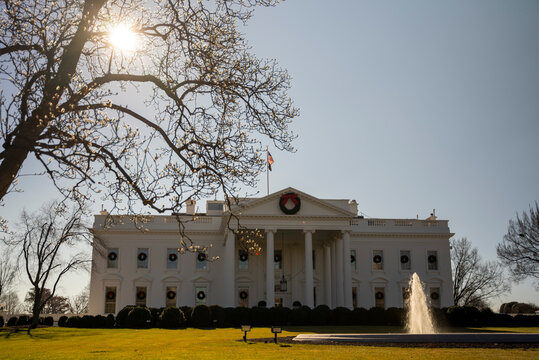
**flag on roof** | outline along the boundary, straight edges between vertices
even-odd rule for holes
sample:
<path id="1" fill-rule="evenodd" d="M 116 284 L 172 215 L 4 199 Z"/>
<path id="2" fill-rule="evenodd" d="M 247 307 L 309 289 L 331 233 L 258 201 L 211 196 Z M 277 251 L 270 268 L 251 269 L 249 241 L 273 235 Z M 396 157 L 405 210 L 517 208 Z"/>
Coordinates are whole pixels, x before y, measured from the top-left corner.
<path id="1" fill-rule="evenodd" d="M 268 150 L 267 154 L 267 158 L 268 168 L 271 172 L 272 170 L 272 166 L 271 166 L 274 162 L 274 160 L 270 152 Z"/>

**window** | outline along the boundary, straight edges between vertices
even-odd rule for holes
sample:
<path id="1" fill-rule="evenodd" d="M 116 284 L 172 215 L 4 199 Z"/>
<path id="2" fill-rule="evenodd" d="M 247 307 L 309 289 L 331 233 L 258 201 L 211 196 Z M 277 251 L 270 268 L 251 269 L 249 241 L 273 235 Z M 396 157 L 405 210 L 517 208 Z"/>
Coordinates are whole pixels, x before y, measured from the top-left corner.
<path id="1" fill-rule="evenodd" d="M 437 251 L 428 251 L 427 256 L 428 270 L 438 270 L 438 262 Z"/>
<path id="2" fill-rule="evenodd" d="M 167 269 L 177 269 L 178 265 L 178 250 L 173 248 L 169 248 L 168 250 L 167 248 Z"/>
<path id="3" fill-rule="evenodd" d="M 430 288 L 430 292 L 429 290 L 430 296 L 430 302 L 431 306 L 436 308 L 440 308 L 440 288 L 438 287 L 437 287 Z"/>
<path id="4" fill-rule="evenodd" d="M 358 295 L 357 297 L 358 292 L 357 287 L 352 287 L 352 293 L 353 303 L 353 307 L 354 309 L 357 308 Z"/>
<path id="5" fill-rule="evenodd" d="M 239 261 L 238 266 L 239 270 L 247 270 L 248 268 L 249 259 L 248 252 L 244 250 L 239 250 Z"/>
<path id="6" fill-rule="evenodd" d="M 249 289 L 247 288 L 239 288 L 238 295 L 238 301 L 239 307 L 249 307 Z"/>
<path id="7" fill-rule="evenodd" d="M 116 287 L 106 287 L 105 290 L 105 311 L 103 311 L 107 314 L 113 314 L 117 311 L 115 311 L 116 305 Z"/>
<path id="8" fill-rule="evenodd" d="M 351 268 L 354 273 L 357 269 L 356 263 L 357 265 L 356 258 L 356 250 L 350 250 L 350 258 Z"/>
<path id="9" fill-rule="evenodd" d="M 274 250 L 274 268 L 277 269 L 282 269 L 282 250 Z"/>
<path id="10" fill-rule="evenodd" d="M 207 270 L 207 256 L 206 254 L 202 252 L 198 252 L 197 254 L 196 265 L 196 269 L 199 270 Z"/>
<path id="11" fill-rule="evenodd" d="M 411 270 L 411 258 L 410 251 L 408 250 L 401 250 L 400 253 L 400 264 L 401 270 Z"/>
<path id="12" fill-rule="evenodd" d="M 385 308 L 385 288 L 381 287 L 375 287 L 375 306 L 378 307 Z"/>
<path id="13" fill-rule="evenodd" d="M 275 307 L 283 307 L 283 298 L 281 297 L 276 297 L 275 300 Z"/>
<path id="14" fill-rule="evenodd" d="M 148 248 L 139 248 L 137 252 L 137 268 L 142 269 L 147 269 L 148 267 Z"/>
<path id="15" fill-rule="evenodd" d="M 137 286 L 136 289 L 136 306 L 146 306 L 147 290 L 148 289 L 144 286 Z"/>
<path id="16" fill-rule="evenodd" d="M 374 250 L 373 253 L 373 270 L 383 270 L 383 250 Z"/>
<path id="17" fill-rule="evenodd" d="M 175 307 L 177 303 L 177 287 L 175 286 L 167 286 L 166 289 L 166 307 Z"/>
<path id="18" fill-rule="evenodd" d="M 118 248 L 109 248 L 107 252 L 107 268 L 118 268 L 118 264 L 119 250 Z"/>
<path id="19" fill-rule="evenodd" d="M 195 305 L 206 304 L 207 292 L 207 288 L 205 287 L 196 287 L 195 290 Z"/>

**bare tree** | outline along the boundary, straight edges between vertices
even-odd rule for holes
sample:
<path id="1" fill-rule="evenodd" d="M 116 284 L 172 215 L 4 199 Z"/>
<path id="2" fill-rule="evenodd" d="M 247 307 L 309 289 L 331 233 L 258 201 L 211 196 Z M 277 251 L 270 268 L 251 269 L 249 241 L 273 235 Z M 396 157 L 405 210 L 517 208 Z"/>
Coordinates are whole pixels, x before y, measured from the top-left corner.
<path id="1" fill-rule="evenodd" d="M 51 296 L 51 292 L 50 289 L 44 288 L 42 291 L 42 309 L 41 314 L 64 314 L 70 312 L 70 307 L 69 300 L 67 297 L 56 295 Z M 30 289 L 27 294 L 24 301 L 28 305 L 28 309 L 31 313 L 33 311 L 33 307 L 36 300 L 35 297 L 35 289 Z"/>
<path id="2" fill-rule="evenodd" d="M 539 288 L 539 205 L 535 201 L 535 208 L 530 206 L 529 212 L 523 212 L 521 217 L 517 212 L 515 220 L 509 220 L 508 230 L 502 241 L 497 247 L 497 253 L 499 258 L 503 264 L 509 267 L 511 273 L 515 280 L 521 280 L 527 277 L 535 278 L 535 283 Z"/>
<path id="3" fill-rule="evenodd" d="M 15 291 L 9 291 L 0 296 L 0 304 L 4 305 L 4 310 L 9 314 L 18 314 L 21 309 L 21 305 L 19 299 Z"/>
<path id="4" fill-rule="evenodd" d="M 87 286 L 81 293 L 77 295 L 70 298 L 69 301 L 70 307 L 70 311 L 75 314 L 83 314 L 88 312 L 89 300 L 89 286 Z"/>
<path id="5" fill-rule="evenodd" d="M 453 278 L 453 290 L 454 304 L 464 306 L 478 306 L 483 307 L 487 300 L 500 295 L 510 290 L 510 286 L 505 278 L 503 269 L 499 263 L 494 261 L 483 261 L 480 256 L 477 248 L 473 248 L 471 243 L 467 238 L 451 239 L 451 255 Z"/>
<path id="6" fill-rule="evenodd" d="M 0 152 L 0 199 L 15 188 L 23 165 L 29 157 L 37 159 L 60 192 L 71 199 L 82 201 L 97 193 L 114 203 L 112 211 L 137 215 L 143 207 L 156 213 L 178 213 L 185 202 L 221 192 L 228 201 L 235 200 L 241 185 L 253 186 L 264 164 L 263 142 L 272 142 L 279 150 L 294 151 L 291 142 L 296 136 L 287 128 L 298 112 L 287 95 L 290 84 L 289 75 L 272 60 L 259 59 L 251 53 L 241 31 L 257 6 L 274 6 L 278 0 L 222 0 L 204 1 L 182 0 L 22 0 L 0 3 L 0 79 L 3 91 L 0 100 L 0 138 L 4 148 Z M 126 50 L 123 45 L 130 42 L 138 45 Z M 124 90 L 130 91 L 128 97 L 119 93 Z"/>
<path id="7" fill-rule="evenodd" d="M 39 315 L 43 312 L 45 307 L 55 295 L 59 283 L 67 273 L 83 268 L 89 261 L 88 256 L 82 252 L 76 252 L 75 245 L 85 241 L 90 241 L 90 236 L 81 221 L 81 209 L 77 208 L 73 213 L 68 213 L 66 208 L 55 203 L 43 207 L 41 211 L 32 215 L 24 211 L 21 216 L 22 229 L 14 234 L 11 243 L 19 248 L 22 265 L 32 286 L 33 297 L 32 312 L 32 323 L 28 330 L 38 325 Z"/>
<path id="8" fill-rule="evenodd" d="M 13 256 L 13 252 L 8 248 L 2 247 L 4 248 L 0 248 L 1 255 L 0 256 L 0 296 L 10 291 L 17 272 L 17 264 Z"/>

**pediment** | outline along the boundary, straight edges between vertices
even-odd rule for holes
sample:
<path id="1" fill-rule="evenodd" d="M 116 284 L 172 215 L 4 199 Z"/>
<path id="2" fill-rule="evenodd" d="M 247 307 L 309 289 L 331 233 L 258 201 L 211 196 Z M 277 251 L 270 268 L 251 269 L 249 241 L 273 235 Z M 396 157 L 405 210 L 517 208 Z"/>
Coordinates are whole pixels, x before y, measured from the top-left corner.
<path id="1" fill-rule="evenodd" d="M 352 217 L 356 215 L 347 209 L 337 206 L 330 202 L 323 199 L 320 199 L 290 187 L 285 189 L 278 191 L 264 197 L 245 201 L 231 211 L 236 215 L 247 217 L 252 216 L 278 216 L 301 217 L 336 217 L 340 218 L 347 217 Z M 288 193 L 292 193 L 297 194 L 300 201 L 300 207 L 296 214 L 287 214 L 281 210 L 280 205 L 281 196 Z M 288 200 L 288 208 L 293 205 L 292 200 Z"/>
<path id="2" fill-rule="evenodd" d="M 191 280 L 192 283 L 208 283 L 212 281 L 208 278 L 204 276 L 199 276 L 192 279 Z"/>
<path id="3" fill-rule="evenodd" d="M 169 276 L 162 278 L 161 282 L 179 282 L 181 281 L 180 278 L 179 278 L 175 276 Z"/>

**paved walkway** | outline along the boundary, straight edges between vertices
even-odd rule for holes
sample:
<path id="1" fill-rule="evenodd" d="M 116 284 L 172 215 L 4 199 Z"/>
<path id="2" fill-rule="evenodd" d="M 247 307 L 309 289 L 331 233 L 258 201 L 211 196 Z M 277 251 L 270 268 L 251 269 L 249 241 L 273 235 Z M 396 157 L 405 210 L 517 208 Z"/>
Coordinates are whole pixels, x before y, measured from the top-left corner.
<path id="1" fill-rule="evenodd" d="M 324 341 L 347 342 L 372 343 L 539 343 L 539 334 L 535 333 L 451 333 L 429 334 L 389 334 L 385 333 L 383 334 L 301 334 L 296 336 L 293 340 L 299 342 L 317 342 Z"/>

